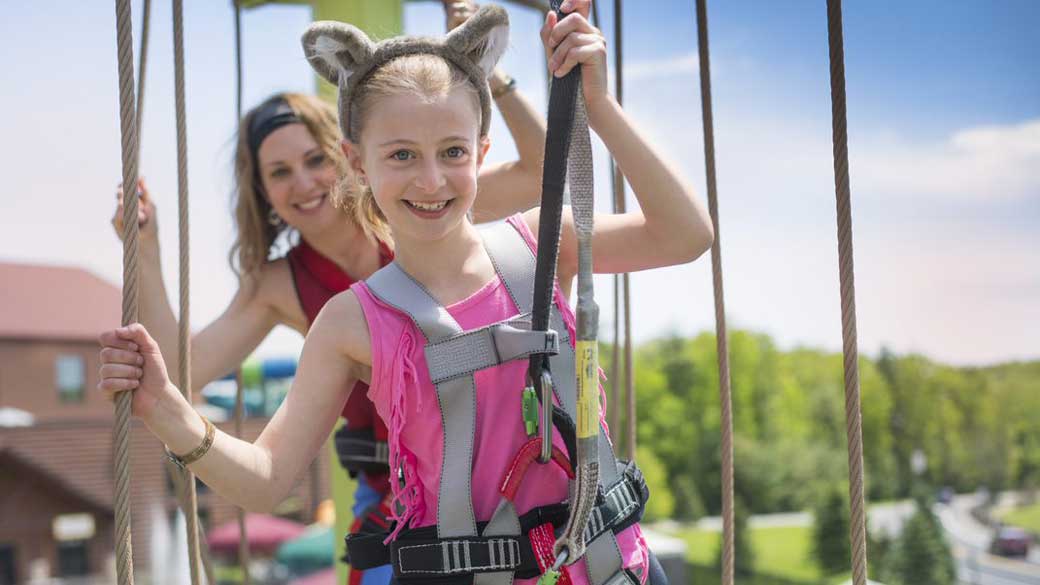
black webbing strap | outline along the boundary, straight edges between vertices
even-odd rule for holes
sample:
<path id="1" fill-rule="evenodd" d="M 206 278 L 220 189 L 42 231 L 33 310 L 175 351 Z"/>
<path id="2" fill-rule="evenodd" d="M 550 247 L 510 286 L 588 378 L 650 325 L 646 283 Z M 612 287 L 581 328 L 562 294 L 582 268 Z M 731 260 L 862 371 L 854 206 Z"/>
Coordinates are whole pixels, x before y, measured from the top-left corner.
<path id="1" fill-rule="evenodd" d="M 564 191 L 566 183 L 568 157 L 577 96 L 580 85 L 580 67 L 575 67 L 563 78 L 553 77 L 550 88 L 546 140 L 545 144 L 534 295 L 532 310 L 532 330 L 543 331 L 548 329 L 549 325 L 560 240 Z M 539 397 L 541 372 L 549 368 L 548 356 L 536 355 L 530 359 L 529 374 Z M 551 0 L 550 5 L 560 18 L 564 16 L 560 9 L 561 0 Z"/>
<path id="2" fill-rule="evenodd" d="M 360 472 L 380 474 L 389 471 L 388 462 L 389 447 L 387 442 L 375 440 L 373 429 L 350 429 L 345 426 L 335 433 L 334 440 L 337 456 L 342 466 L 354 477 Z"/>
<path id="3" fill-rule="evenodd" d="M 352 567 L 361 570 L 392 564 L 396 575 L 402 584 L 412 582 L 411 578 L 427 581 L 432 578 L 441 578 L 453 575 L 462 577 L 482 572 L 513 570 L 518 578 L 531 578 L 540 574 L 527 534 L 532 528 L 549 523 L 559 530 L 566 523 L 569 509 L 565 504 L 554 504 L 533 509 L 519 517 L 523 537 L 463 537 L 451 539 L 437 539 L 437 526 L 429 526 L 403 531 L 397 540 L 388 545 L 383 544 L 390 531 L 349 534 L 346 538 L 347 557 Z M 625 467 L 620 480 L 607 490 L 595 507 L 586 532 L 586 541 L 590 541 L 608 531 L 617 533 L 640 521 L 649 492 L 642 474 L 634 463 L 624 463 Z M 505 545 L 499 546 L 497 541 L 515 539 L 519 557 L 514 557 L 515 567 L 484 568 L 506 557 Z M 488 523 L 478 523 L 478 532 L 483 532 Z M 414 573 L 400 573 L 402 563 L 404 568 Z M 488 551 L 492 541 L 495 545 L 494 553 Z"/>
<path id="4" fill-rule="evenodd" d="M 421 528 L 414 528 L 401 532 L 396 541 L 388 545 L 383 543 L 391 532 L 387 530 L 365 534 L 359 533 L 346 535 L 346 555 L 351 566 L 362 570 L 390 564 L 393 560 L 391 551 L 393 545 L 398 543 L 406 545 L 435 543 L 439 542 L 436 526 L 425 526 Z M 547 523 L 562 527 L 567 520 L 567 506 L 563 504 L 554 504 L 533 509 L 520 517 L 520 530 L 524 535 L 531 529 Z M 534 554 L 530 550 L 530 542 L 520 543 L 520 561 L 529 558 L 534 563 Z M 534 577 L 538 575 L 538 564 L 526 565 L 521 561 L 520 575 L 525 575 L 529 569 L 532 573 L 525 577 Z M 477 532 L 483 533 L 489 523 L 477 523 Z M 526 537 L 520 539 L 527 541 Z"/>
<path id="5" fill-rule="evenodd" d="M 518 572 L 526 564 L 526 568 L 538 568 L 528 538 L 520 536 L 506 536 L 484 537 L 472 536 L 428 541 L 404 541 L 391 543 L 391 562 L 394 573 L 399 581 L 413 579 L 509 571 Z"/>
<path id="6" fill-rule="evenodd" d="M 575 67 L 563 78 L 553 77 L 550 86 L 546 140 L 544 154 L 541 201 L 531 328 L 536 331 L 548 330 L 552 305 L 562 223 L 562 212 L 568 160 L 577 96 L 580 86 L 580 67 Z M 564 438 L 572 466 L 576 464 L 576 426 L 572 418 L 559 406 L 552 405 L 552 415 L 554 424 Z M 550 370 L 548 355 L 533 355 L 529 362 L 529 376 L 539 400 L 542 396 L 541 372 Z M 560 9 L 561 0 L 550 0 L 550 6 L 561 19 L 565 16 Z"/>

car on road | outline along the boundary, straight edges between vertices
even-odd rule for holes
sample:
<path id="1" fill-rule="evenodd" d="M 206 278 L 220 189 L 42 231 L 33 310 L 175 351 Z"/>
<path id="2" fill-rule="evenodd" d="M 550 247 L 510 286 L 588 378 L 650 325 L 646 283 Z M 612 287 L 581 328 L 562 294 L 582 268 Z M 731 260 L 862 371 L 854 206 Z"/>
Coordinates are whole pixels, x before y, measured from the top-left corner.
<path id="1" fill-rule="evenodd" d="M 990 548 L 991 553 L 1003 556 L 1020 556 L 1024 557 L 1028 555 L 1029 548 L 1032 542 L 1032 537 L 1027 531 L 1021 528 L 1010 526 L 1004 526 L 997 530 L 991 543 Z"/>

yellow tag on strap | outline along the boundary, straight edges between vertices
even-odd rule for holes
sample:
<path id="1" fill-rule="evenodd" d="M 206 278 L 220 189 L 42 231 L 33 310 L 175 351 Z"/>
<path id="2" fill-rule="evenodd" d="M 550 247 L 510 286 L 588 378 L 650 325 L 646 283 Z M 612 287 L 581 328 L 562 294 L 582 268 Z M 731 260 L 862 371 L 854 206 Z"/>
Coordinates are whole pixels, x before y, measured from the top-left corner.
<path id="1" fill-rule="evenodd" d="M 578 439 L 597 437 L 599 432 L 598 428 L 600 416 L 600 410 L 598 384 L 599 373 L 598 358 L 598 345 L 596 341 L 586 341 L 578 340 L 576 344 L 576 369 L 578 386 L 577 409 L 577 435 Z"/>

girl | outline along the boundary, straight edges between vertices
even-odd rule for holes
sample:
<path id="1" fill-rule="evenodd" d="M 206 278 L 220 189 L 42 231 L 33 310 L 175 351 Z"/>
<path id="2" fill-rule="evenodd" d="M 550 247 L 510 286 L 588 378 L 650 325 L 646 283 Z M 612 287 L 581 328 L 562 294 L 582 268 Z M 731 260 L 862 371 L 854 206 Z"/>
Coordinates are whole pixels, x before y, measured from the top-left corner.
<path id="1" fill-rule="evenodd" d="M 389 262 L 393 257 L 391 237 L 372 206 L 346 197 L 338 208 L 332 204 L 337 179 L 347 165 L 339 145 L 342 138 L 333 108 L 312 96 L 282 93 L 269 98 L 242 117 L 235 155 L 235 216 L 237 237 L 228 257 L 241 282 L 239 290 L 223 314 L 193 337 L 192 381 L 194 392 L 236 368 L 276 325 L 285 325 L 305 335 L 321 308 L 332 297 Z M 482 168 L 477 189 L 487 193 L 473 213 L 481 222 L 501 218 L 536 204 L 545 131 L 543 120 L 517 90 L 512 79 L 497 68 L 489 80 L 494 100 L 513 135 L 520 158 L 514 162 Z M 387 438 L 387 431 L 361 385 L 341 411 L 348 421 L 336 446 L 363 446 L 360 453 L 340 448 L 340 460 L 352 475 L 360 475 L 354 504 L 355 532 L 366 518 L 381 524 L 382 503 L 390 492 L 387 463 L 366 462 Z M 140 264 L 141 320 L 155 336 L 172 369 L 176 370 L 177 325 L 162 279 L 155 207 L 144 181 L 140 181 L 140 246 L 146 260 Z M 445 2 L 448 30 L 464 23 L 475 10 L 472 1 Z M 116 194 L 119 202 L 112 221 L 118 235 L 122 236 L 122 190 Z M 573 8 L 587 14 L 589 0 L 575 0 Z M 288 234 L 292 247 L 284 253 L 278 244 Z M 385 579 L 366 576 L 366 583 L 386 583 Z"/>
<path id="2" fill-rule="evenodd" d="M 357 179 L 356 203 L 373 200 L 394 238 L 396 257 L 392 265 L 328 302 L 310 329 L 292 391 L 254 445 L 217 432 L 189 406 L 169 380 L 159 347 L 144 328 L 137 324 L 102 333 L 101 389 L 107 393 L 134 390 L 133 409 L 148 428 L 217 492 L 250 509 L 268 509 L 284 496 L 316 453 L 357 380 L 369 382 L 368 395 L 390 430 L 391 462 L 404 481 L 392 485 L 398 503 L 390 554 L 398 580 L 431 575 L 431 565 L 412 570 L 405 553 L 428 546 L 445 551 L 425 559 L 445 575 L 471 575 L 477 584 L 511 582 L 529 538 L 488 540 L 489 534 L 515 534 L 532 510 L 546 510 L 567 499 L 568 476 L 552 466 L 534 465 L 506 506 L 498 488 L 515 454 L 527 440 L 516 392 L 524 386 L 525 364 L 518 360 L 473 373 L 470 399 L 458 400 L 433 382 L 429 330 L 387 300 L 384 275 L 402 274 L 404 282 L 442 307 L 433 313 L 467 331 L 515 318 L 521 310 L 468 215 L 477 197 L 477 176 L 489 145 L 487 133 L 490 98 L 485 80 L 506 45 L 505 11 L 488 6 L 444 40 L 398 38 L 374 46 L 359 30 L 335 23 L 316 23 L 303 39 L 311 65 L 340 87 L 340 119 L 344 134 L 343 150 Z M 692 261 L 709 248 L 713 235 L 708 215 L 687 186 L 664 164 L 606 92 L 605 40 L 579 13 L 559 20 L 550 12 L 541 33 L 552 73 L 561 76 L 580 65 L 589 122 L 624 170 L 641 208 L 625 215 L 597 216 L 593 240 L 593 263 L 598 272 L 634 271 Z M 630 524 L 610 536 L 619 571 L 604 573 L 601 563 L 582 561 L 569 567 L 572 583 L 646 582 L 651 562 L 637 524 Z M 566 302 L 578 264 L 573 218 L 565 212 L 554 306 L 570 328 L 574 317 Z M 537 210 L 510 217 L 504 229 L 532 252 L 539 217 Z M 472 566 L 469 547 L 478 537 L 466 521 L 481 528 L 491 565 Z M 501 508 L 514 508 L 515 529 L 495 532 Z M 437 545 L 408 545 L 433 530 Z M 454 436 L 455 421 L 466 408 L 466 431 Z M 459 459 L 456 439 L 467 441 L 469 461 Z M 563 447 L 563 439 L 554 431 L 553 445 Z M 470 491 L 461 500 L 452 487 Z"/>

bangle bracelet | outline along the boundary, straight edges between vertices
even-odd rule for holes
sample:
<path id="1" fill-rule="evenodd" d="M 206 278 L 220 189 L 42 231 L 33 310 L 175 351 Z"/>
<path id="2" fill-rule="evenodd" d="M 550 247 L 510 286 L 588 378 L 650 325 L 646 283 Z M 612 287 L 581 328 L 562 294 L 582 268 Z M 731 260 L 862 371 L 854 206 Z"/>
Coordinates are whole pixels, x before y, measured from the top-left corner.
<path id="1" fill-rule="evenodd" d="M 166 451 L 167 456 L 179 469 L 184 470 L 186 466 L 202 458 L 208 451 L 213 443 L 215 435 L 215 427 L 211 421 L 200 414 L 206 428 L 204 437 L 202 442 L 197 448 L 182 456 L 175 455 L 167 446 Z"/>
<path id="2" fill-rule="evenodd" d="M 510 93 L 516 89 L 516 81 L 513 77 L 506 75 L 506 80 L 504 84 L 491 92 L 493 99 L 498 99 L 507 94 Z"/>

